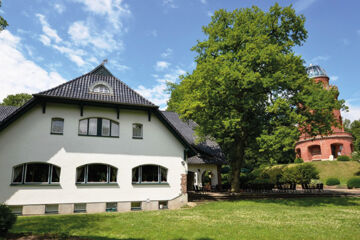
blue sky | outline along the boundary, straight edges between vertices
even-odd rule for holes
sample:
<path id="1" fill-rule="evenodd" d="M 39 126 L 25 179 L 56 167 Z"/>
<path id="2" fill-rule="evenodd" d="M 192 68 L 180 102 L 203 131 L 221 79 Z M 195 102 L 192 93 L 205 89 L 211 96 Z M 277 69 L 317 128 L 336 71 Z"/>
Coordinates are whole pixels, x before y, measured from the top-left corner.
<path id="1" fill-rule="evenodd" d="M 168 97 L 164 90 L 166 81 L 177 81 L 178 76 L 194 69 L 194 53 L 189 50 L 199 40 L 205 39 L 200 27 L 209 23 L 214 11 L 221 8 L 229 10 L 256 5 L 266 11 L 276 1 L 202 0 L 66 0 L 61 1 L 35 0 L 3 0 L 0 13 L 9 23 L 8 29 L 0 33 L 0 100 L 7 95 L 22 92 L 35 93 L 57 85 L 90 71 L 104 59 L 108 59 L 107 67 L 116 76 L 150 100 L 164 108 Z M 278 1 L 283 7 L 292 3 L 298 13 L 305 15 L 309 36 L 304 46 L 295 48 L 296 53 L 304 58 L 308 64 L 320 64 L 327 72 L 331 79 L 331 83 L 338 85 L 340 92 L 340 98 L 345 99 L 351 111 L 343 114 L 352 120 L 360 118 L 360 85 L 358 80 L 360 67 L 359 55 L 360 51 L 360 13 L 360 1 L 354 0 L 343 1 L 329 0 L 297 0 L 295 1 Z"/>

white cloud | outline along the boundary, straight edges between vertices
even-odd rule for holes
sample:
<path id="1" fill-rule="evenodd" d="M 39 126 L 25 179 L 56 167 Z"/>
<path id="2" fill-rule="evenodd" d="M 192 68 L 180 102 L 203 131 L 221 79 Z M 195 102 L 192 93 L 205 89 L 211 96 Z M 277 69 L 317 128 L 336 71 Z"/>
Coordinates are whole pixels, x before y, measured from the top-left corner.
<path id="1" fill-rule="evenodd" d="M 0 92 L 0 98 L 1 100 L 10 94 L 14 94 L 23 92 L 28 93 L 36 93 L 58 85 L 66 81 L 61 75 L 54 71 L 48 72 L 32 61 L 28 60 L 20 50 L 22 48 L 21 39 L 7 30 L 5 30 L 0 33 L 0 50 L 1 54 L 0 63 L 0 69 L 1 73 L 0 78 L 1 85 Z"/>
<path id="2" fill-rule="evenodd" d="M 123 4 L 123 0 L 73 0 L 80 3 L 81 3 L 85 5 L 85 10 L 93 13 L 98 15 L 107 16 L 109 22 L 117 29 L 124 27 L 123 26 L 123 22 L 122 24 L 121 18 L 131 16 L 131 12 L 128 5 L 127 4 Z"/>
<path id="3" fill-rule="evenodd" d="M 317 56 L 315 57 L 311 59 L 310 59 L 309 63 L 312 64 L 320 64 L 318 63 L 323 62 L 328 60 L 331 58 L 328 56 Z"/>
<path id="4" fill-rule="evenodd" d="M 330 80 L 332 81 L 336 81 L 340 78 L 339 77 L 335 75 L 331 75 L 333 76 L 330 76 Z"/>
<path id="5" fill-rule="evenodd" d="M 59 3 L 55 3 L 57 4 L 54 4 L 54 9 L 60 14 L 62 14 L 65 10 L 66 9 L 64 5 Z"/>
<path id="6" fill-rule="evenodd" d="M 176 68 L 167 73 L 162 76 L 157 75 L 153 75 L 156 79 L 157 83 L 156 85 L 149 88 L 145 87 L 146 86 L 141 85 L 136 89 L 134 90 L 136 91 L 143 96 L 155 104 L 160 106 L 160 109 L 165 109 L 167 105 L 167 101 L 169 100 L 170 94 L 166 92 L 167 88 L 166 82 L 171 82 L 177 82 L 176 81 L 180 75 L 184 75 L 186 71 L 180 68 Z"/>
<path id="7" fill-rule="evenodd" d="M 40 41 L 46 46 L 50 46 L 51 41 L 46 35 L 42 34 L 41 36 L 40 34 Z"/>
<path id="8" fill-rule="evenodd" d="M 305 10 L 311 6 L 316 0 L 298 0 L 293 6 L 296 11 L 296 12 L 300 12 Z"/>
<path id="9" fill-rule="evenodd" d="M 114 68 L 115 69 L 121 72 L 124 72 L 130 70 L 130 67 L 127 66 L 119 63 L 115 60 L 110 60 L 109 62 Z"/>
<path id="10" fill-rule="evenodd" d="M 156 63 L 155 70 L 158 71 L 162 71 L 168 68 L 171 64 L 169 62 L 163 61 L 157 61 Z"/>
<path id="11" fill-rule="evenodd" d="M 346 101 L 345 105 L 346 104 L 349 108 L 349 110 L 348 112 L 342 111 L 342 115 L 343 119 L 348 119 L 352 121 L 356 120 L 360 120 L 360 106 L 358 105 L 354 105 L 350 104 L 350 101 Z"/>
<path id="12" fill-rule="evenodd" d="M 161 57 L 166 58 L 170 57 L 172 55 L 173 51 L 171 48 L 168 48 L 165 50 L 166 51 L 161 54 Z"/>
<path id="13" fill-rule="evenodd" d="M 174 0 L 163 0 L 163 5 L 170 8 L 178 8 L 178 7 L 174 2 Z"/>
<path id="14" fill-rule="evenodd" d="M 56 30 L 52 29 L 46 20 L 44 15 L 40 14 L 36 14 L 36 15 L 39 19 L 41 24 L 42 24 L 42 29 L 46 36 L 51 39 L 55 41 L 57 43 L 61 42 L 62 40 L 58 35 Z"/>
<path id="15" fill-rule="evenodd" d="M 211 11 L 208 11 L 207 14 L 210 18 L 211 17 L 215 14 Z"/>
<path id="16" fill-rule="evenodd" d="M 74 44 L 80 46 L 86 46 L 91 45 L 98 53 L 98 50 L 103 50 L 109 52 L 116 50 L 121 50 L 123 47 L 123 43 L 120 39 L 115 40 L 115 36 L 112 33 L 105 31 L 98 33 L 95 29 L 90 27 L 89 24 L 86 24 L 82 21 L 77 21 L 70 25 L 69 30 L 68 28 L 68 33 Z"/>

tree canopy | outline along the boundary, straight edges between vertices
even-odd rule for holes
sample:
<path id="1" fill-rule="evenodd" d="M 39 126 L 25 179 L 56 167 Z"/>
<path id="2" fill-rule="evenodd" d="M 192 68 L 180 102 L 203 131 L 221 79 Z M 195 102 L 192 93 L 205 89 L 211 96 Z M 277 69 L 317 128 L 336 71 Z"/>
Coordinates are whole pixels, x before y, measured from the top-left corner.
<path id="1" fill-rule="evenodd" d="M 354 120 L 352 123 L 350 120 L 346 119 L 344 121 L 344 127 L 345 131 L 350 133 L 353 135 L 354 139 L 354 151 L 358 152 L 359 154 L 360 150 L 360 119 L 358 120 Z"/>
<path id="2" fill-rule="evenodd" d="M 294 158 L 294 145 L 301 132 L 306 132 L 313 136 L 320 134 L 327 134 L 331 132 L 331 125 L 336 124 L 331 110 L 343 108 L 343 101 L 337 101 L 337 89 L 324 90 L 322 84 L 317 84 L 307 77 L 303 59 L 294 53 L 293 47 L 302 45 L 307 37 L 307 32 L 304 27 L 305 18 L 301 15 L 297 15 L 292 7 L 281 7 L 276 3 L 267 13 L 256 7 L 235 10 L 231 12 L 222 9 L 215 12 L 210 23 L 202 28 L 207 39 L 198 42 L 192 49 L 197 55 L 195 59 L 197 65 L 192 73 L 182 76 L 179 84 L 170 85 L 171 97 L 168 103 L 168 109 L 179 113 L 182 119 L 192 119 L 199 124 L 196 132 L 200 138 L 210 137 L 215 139 L 219 144 L 230 162 L 232 178 L 232 191 L 238 191 L 240 170 L 244 165 L 250 163 L 254 165 L 263 163 L 278 162 L 286 158 Z"/>
<path id="3" fill-rule="evenodd" d="M 0 17 L 0 31 L 4 30 L 8 25 L 7 21 L 1 16 Z M 2 1 L 0 0 L 0 8 L 2 4 Z"/>
<path id="4" fill-rule="evenodd" d="M 13 95 L 9 95 L 5 98 L 4 98 L 2 103 L 1 104 L 1 105 L 8 106 L 17 106 L 19 107 L 23 105 L 29 100 L 32 98 L 32 95 L 25 93 L 21 93 Z"/>

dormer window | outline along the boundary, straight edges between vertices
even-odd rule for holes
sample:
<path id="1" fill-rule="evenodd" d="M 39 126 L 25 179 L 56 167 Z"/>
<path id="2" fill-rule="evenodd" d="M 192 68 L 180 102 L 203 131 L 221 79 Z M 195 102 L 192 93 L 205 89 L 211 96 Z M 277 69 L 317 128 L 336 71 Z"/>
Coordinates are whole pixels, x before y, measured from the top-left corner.
<path id="1" fill-rule="evenodd" d="M 95 86 L 93 90 L 94 93 L 103 93 L 108 94 L 110 93 L 110 89 L 106 86 L 102 84 L 99 84 Z"/>
<path id="2" fill-rule="evenodd" d="M 92 93 L 101 94 L 112 94 L 113 92 L 113 91 L 110 85 L 109 87 L 109 84 L 103 81 L 98 81 L 100 82 L 96 82 L 89 87 L 89 91 Z"/>

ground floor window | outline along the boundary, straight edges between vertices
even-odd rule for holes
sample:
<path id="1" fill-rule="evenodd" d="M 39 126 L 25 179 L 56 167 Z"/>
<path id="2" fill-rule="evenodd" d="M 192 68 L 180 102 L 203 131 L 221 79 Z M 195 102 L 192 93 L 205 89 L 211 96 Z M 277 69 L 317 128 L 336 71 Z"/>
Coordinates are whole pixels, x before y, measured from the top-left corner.
<path id="1" fill-rule="evenodd" d="M 106 203 L 106 212 L 117 212 L 117 203 L 115 202 L 108 202 L 110 203 Z"/>
<path id="2" fill-rule="evenodd" d="M 46 163 L 26 163 L 14 167 L 13 170 L 12 184 L 23 184 L 40 183 L 44 184 L 45 183 L 50 184 L 55 183 L 59 183 L 60 179 L 60 175 L 61 169 L 54 165 Z"/>
<path id="3" fill-rule="evenodd" d="M 59 205 L 57 204 L 48 204 L 46 205 L 45 206 L 45 214 L 56 214 L 58 213 Z"/>
<path id="4" fill-rule="evenodd" d="M 309 147 L 309 151 L 312 156 L 317 155 L 321 155 L 321 150 L 320 145 L 314 145 Z"/>
<path id="5" fill-rule="evenodd" d="M 159 201 L 159 208 L 160 210 L 164 209 L 168 209 L 168 201 Z"/>
<path id="6" fill-rule="evenodd" d="M 133 168 L 132 173 L 132 182 L 135 183 L 141 184 L 142 183 L 167 183 L 167 169 L 158 165 L 144 165 Z"/>
<path id="7" fill-rule="evenodd" d="M 141 206 L 142 205 L 141 202 L 131 202 L 131 210 L 136 211 L 137 210 L 141 210 L 142 209 Z"/>
<path id="8" fill-rule="evenodd" d="M 116 183 L 117 181 L 117 168 L 104 164 L 89 164 L 77 168 L 76 173 L 76 182 L 79 183 Z"/>
<path id="9" fill-rule="evenodd" d="M 86 211 L 86 204 L 84 203 L 77 203 L 75 204 L 74 205 L 74 213 L 85 213 Z"/>

